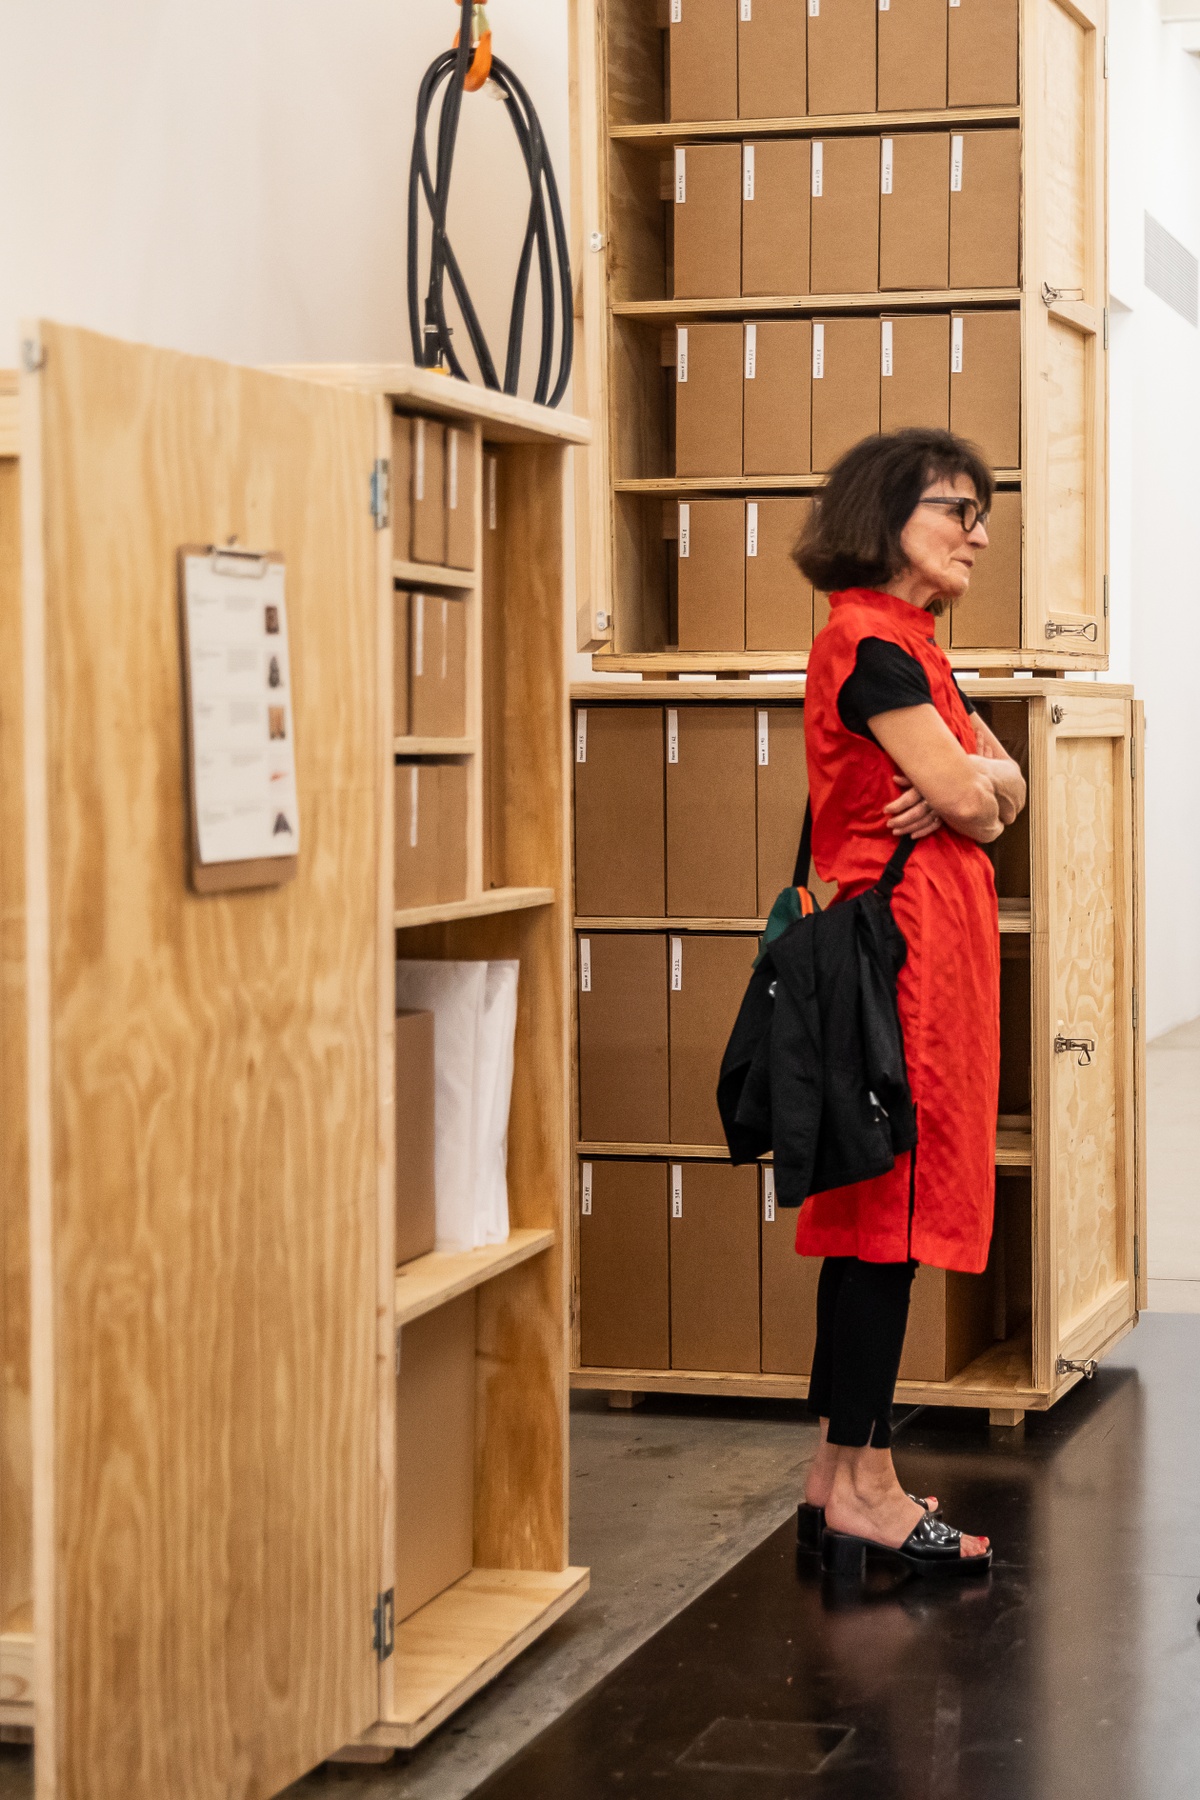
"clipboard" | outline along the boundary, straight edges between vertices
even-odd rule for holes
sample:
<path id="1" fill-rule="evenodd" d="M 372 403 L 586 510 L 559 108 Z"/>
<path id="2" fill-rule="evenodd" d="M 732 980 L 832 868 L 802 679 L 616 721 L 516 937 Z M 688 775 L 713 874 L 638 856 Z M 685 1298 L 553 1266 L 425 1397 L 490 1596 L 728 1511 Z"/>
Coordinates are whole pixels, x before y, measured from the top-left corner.
<path id="1" fill-rule="evenodd" d="M 207 895 L 282 885 L 297 873 L 300 835 L 284 558 L 278 553 L 245 550 L 232 545 L 183 545 L 177 554 L 190 886 L 196 894 Z"/>

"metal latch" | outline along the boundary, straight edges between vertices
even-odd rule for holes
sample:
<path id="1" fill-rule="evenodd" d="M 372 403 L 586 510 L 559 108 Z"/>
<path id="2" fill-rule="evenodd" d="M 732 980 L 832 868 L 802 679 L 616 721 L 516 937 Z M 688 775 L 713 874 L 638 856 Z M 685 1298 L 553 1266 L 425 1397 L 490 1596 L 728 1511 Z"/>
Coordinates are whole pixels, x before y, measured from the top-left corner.
<path id="1" fill-rule="evenodd" d="M 1098 633 L 1096 621 L 1073 625 L 1051 622 L 1046 622 L 1045 633 L 1046 639 L 1053 639 L 1057 637 L 1072 636 L 1080 637 L 1089 642 L 1096 642 Z"/>
<path id="2" fill-rule="evenodd" d="M 1082 302 L 1084 298 L 1083 288 L 1056 288 L 1044 281 L 1041 290 L 1041 296 L 1045 305 L 1049 307 L 1060 301 L 1077 302 Z"/>
<path id="3" fill-rule="evenodd" d="M 373 1648 L 380 1663 L 390 1658 L 394 1650 L 394 1588 L 379 1594 L 373 1613 Z"/>
<path id="4" fill-rule="evenodd" d="M 388 459 L 377 459 L 373 465 L 370 481 L 370 509 L 377 531 L 386 528 L 389 522 L 390 502 L 390 465 Z"/>
<path id="5" fill-rule="evenodd" d="M 1060 1376 L 1075 1373 L 1083 1375 L 1086 1380 L 1090 1381 L 1095 1375 L 1098 1365 L 1096 1359 L 1088 1359 L 1081 1361 L 1069 1360 L 1059 1355 L 1056 1364 L 1056 1371 Z"/>
<path id="6" fill-rule="evenodd" d="M 1060 1035 L 1056 1035 L 1053 1046 L 1055 1054 L 1078 1053 L 1077 1066 L 1082 1067 L 1090 1065 L 1096 1048 L 1095 1040 L 1090 1038 L 1070 1038 Z"/>

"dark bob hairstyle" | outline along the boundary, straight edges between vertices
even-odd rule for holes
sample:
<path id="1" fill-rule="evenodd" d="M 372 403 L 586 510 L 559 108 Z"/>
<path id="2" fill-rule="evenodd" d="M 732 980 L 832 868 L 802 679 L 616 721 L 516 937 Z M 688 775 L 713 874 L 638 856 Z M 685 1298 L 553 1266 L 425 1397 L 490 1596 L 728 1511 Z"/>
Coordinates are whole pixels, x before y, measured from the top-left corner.
<path id="1" fill-rule="evenodd" d="M 924 490 L 935 480 L 967 476 L 983 509 L 989 509 L 994 489 L 993 473 L 977 447 L 944 430 L 913 428 L 863 439 L 840 458 L 831 471 L 794 554 L 798 566 L 820 591 L 832 592 L 850 588 L 880 588 L 900 574 L 905 566 L 900 537 Z"/>

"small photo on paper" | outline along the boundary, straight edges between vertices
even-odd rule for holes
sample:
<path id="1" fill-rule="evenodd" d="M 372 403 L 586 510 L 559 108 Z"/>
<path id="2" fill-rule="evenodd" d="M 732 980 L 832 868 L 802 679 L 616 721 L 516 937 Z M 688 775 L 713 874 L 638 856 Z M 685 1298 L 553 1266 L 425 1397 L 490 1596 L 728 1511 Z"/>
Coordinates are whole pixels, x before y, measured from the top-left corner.
<path id="1" fill-rule="evenodd" d="M 286 722 L 286 708 L 282 706 L 268 706 L 269 737 L 271 741 L 283 740 L 287 737 Z"/>
<path id="2" fill-rule="evenodd" d="M 279 635 L 280 629 L 280 620 L 279 609 L 278 605 L 267 603 L 265 607 L 265 631 L 267 635 Z"/>
<path id="3" fill-rule="evenodd" d="M 277 689 L 282 686 L 282 675 L 278 655 L 273 654 L 269 657 L 268 670 L 268 684 L 270 688 Z"/>

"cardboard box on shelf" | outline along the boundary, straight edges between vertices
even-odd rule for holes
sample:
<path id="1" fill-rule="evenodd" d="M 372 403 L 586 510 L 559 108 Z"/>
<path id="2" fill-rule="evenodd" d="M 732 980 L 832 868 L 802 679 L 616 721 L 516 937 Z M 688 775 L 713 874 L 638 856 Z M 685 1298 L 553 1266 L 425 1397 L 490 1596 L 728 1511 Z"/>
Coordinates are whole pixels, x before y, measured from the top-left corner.
<path id="1" fill-rule="evenodd" d="M 666 821 L 667 915 L 676 918 L 742 919 L 756 917 L 755 720 L 753 707 L 724 704 L 667 708 Z"/>
<path id="2" fill-rule="evenodd" d="M 675 329 L 675 474 L 683 478 L 742 474 L 742 433 L 743 327 L 736 321 L 684 324 Z"/>
<path id="3" fill-rule="evenodd" d="M 953 108 L 980 105 L 1017 105 L 1019 98 L 1019 0 L 959 0 L 948 9 L 948 73 L 947 104 Z"/>
<path id="4" fill-rule="evenodd" d="M 720 1146 L 724 1139 L 715 1097 L 722 1058 L 750 977 L 758 941 L 753 935 L 672 935 L 669 940 L 670 992 L 669 1015 L 670 1049 L 670 1142 L 693 1146 Z"/>
<path id="5" fill-rule="evenodd" d="M 401 909 L 465 899 L 467 878 L 467 767 L 465 763 L 406 760 L 396 764 L 394 774 L 395 818 L 394 852 L 396 908 Z"/>
<path id="6" fill-rule="evenodd" d="M 759 1370 L 759 1252 L 757 1174 L 755 1167 L 735 1168 L 726 1163 L 692 1161 L 670 1164 L 671 1368 L 753 1374 Z"/>
<path id="7" fill-rule="evenodd" d="M 994 1338 L 995 1287 L 992 1271 L 975 1276 L 923 1266 L 918 1268 L 913 1285 L 910 1311 L 899 1375 L 900 1380 L 939 1382 L 951 1380 L 992 1345 Z"/>
<path id="8" fill-rule="evenodd" d="M 739 10 L 737 58 L 739 115 L 744 119 L 801 117 L 807 112 L 807 7 L 803 0 L 742 0 Z"/>
<path id="9" fill-rule="evenodd" d="M 810 290 L 811 147 L 808 140 L 780 138 L 746 142 L 743 146 L 742 253 L 742 294 L 749 296 L 779 296 L 806 295 Z"/>
<path id="10" fill-rule="evenodd" d="M 665 841 L 663 709 L 655 705 L 577 707 L 575 715 L 575 911 L 585 917 L 659 917 L 665 915 Z"/>
<path id="11" fill-rule="evenodd" d="M 945 314 L 885 316 L 880 322 L 881 382 L 880 430 L 887 432 L 915 426 L 946 430 L 950 423 L 950 320 Z"/>
<path id="12" fill-rule="evenodd" d="M 396 1119 L 396 1232 L 395 1259 L 398 1266 L 434 1250 L 436 1237 L 435 1202 L 435 1111 L 434 1017 L 432 1011 L 398 1011 L 395 1030 Z"/>
<path id="13" fill-rule="evenodd" d="M 909 132 L 881 139 L 879 286 L 884 290 L 933 290 L 947 287 L 949 264 L 949 209 L 950 133 L 941 132 Z"/>
<path id="14" fill-rule="evenodd" d="M 949 615 L 952 647 L 957 650 L 986 648 L 1015 649 L 1021 645 L 1022 545 L 1022 497 L 1019 491 L 1000 490 L 993 497 L 991 516 L 987 528 L 990 547 L 978 555 L 967 594 L 953 606 Z"/>
<path id="15" fill-rule="evenodd" d="M 467 603 L 464 599 L 413 592 L 410 602 L 409 668 L 410 672 L 410 730 L 414 736 L 459 738 L 466 734 L 466 625 Z"/>
<path id="16" fill-rule="evenodd" d="M 397 1541 L 403 1548 L 395 1567 L 395 1618 L 399 1623 L 470 1571 L 473 1565 L 476 1361 L 476 1296 L 472 1291 L 401 1328 L 396 1396 L 395 1437 L 397 1443 L 395 1505 Z"/>
<path id="17" fill-rule="evenodd" d="M 774 1170 L 766 1164 L 760 1170 L 761 1222 L 761 1368 L 764 1373 L 810 1375 L 816 1332 L 816 1299 L 822 1259 L 799 1257 L 794 1250 L 798 1210 L 777 1207 L 774 1195 Z"/>
<path id="18" fill-rule="evenodd" d="M 947 106 L 947 28 L 948 8 L 945 0 L 890 0 L 878 12 L 878 67 L 877 94 L 879 111 L 935 110 Z"/>
<path id="19" fill-rule="evenodd" d="M 741 294 L 741 239 L 742 147 L 737 142 L 679 146 L 674 151 L 673 255 L 673 290 L 676 298 L 733 297 Z"/>
<path id="20" fill-rule="evenodd" d="M 439 422 L 417 417 L 412 422 L 412 560 L 435 565 L 444 565 L 446 551 L 445 474 L 446 446 L 446 427 Z"/>
<path id="21" fill-rule="evenodd" d="M 744 505 L 740 497 L 684 501 L 678 505 L 678 641 L 680 650 L 711 651 L 739 651 L 745 648 L 745 594 Z"/>
<path id="22" fill-rule="evenodd" d="M 607 1160 L 584 1161 L 580 1166 L 579 1274 L 580 1360 L 584 1367 L 647 1369 L 670 1368 L 668 1165 L 660 1161 Z"/>
<path id="23" fill-rule="evenodd" d="M 808 794 L 802 703 L 756 709 L 756 788 L 758 916 L 766 917 L 780 890 L 791 885 Z"/>
<path id="24" fill-rule="evenodd" d="M 447 427 L 445 495 L 446 511 L 446 564 L 453 568 L 473 570 L 476 562 L 476 468 L 474 433 L 466 429 Z"/>
<path id="25" fill-rule="evenodd" d="M 396 588 L 393 592 L 393 731 L 396 736 L 407 736 L 410 731 L 409 691 L 409 631 L 410 595 L 407 590 Z"/>
<path id="26" fill-rule="evenodd" d="M 466 762 L 445 762 L 438 765 L 438 814 L 437 901 L 446 902 L 464 899 L 467 893 L 468 863 L 467 835 L 468 793 L 468 768 Z"/>
<path id="27" fill-rule="evenodd" d="M 1017 287 L 1020 277 L 1020 211 L 1021 139 L 1018 130 L 995 129 L 951 134 L 949 286 L 956 289 Z"/>
<path id="28" fill-rule="evenodd" d="M 412 555 L 412 457 L 413 421 L 406 415 L 392 413 L 390 492 L 394 556 L 401 560 L 408 560 Z"/>
<path id="29" fill-rule="evenodd" d="M 876 109 L 876 0 L 808 0 L 808 109 L 810 114 L 871 113 Z"/>
<path id="30" fill-rule="evenodd" d="M 833 137 L 813 141 L 811 148 L 811 290 L 813 294 L 853 294 L 877 291 L 879 284 L 880 174 L 880 139 L 873 137 Z"/>
<path id="31" fill-rule="evenodd" d="M 812 499 L 804 496 L 767 496 L 746 502 L 746 646 L 748 650 L 802 651 L 812 647 L 812 586 L 794 562 L 793 552 L 810 514 Z"/>
<path id="32" fill-rule="evenodd" d="M 743 329 L 743 471 L 748 475 L 791 475 L 811 472 L 812 324 L 807 320 L 748 320 Z"/>
<path id="33" fill-rule="evenodd" d="M 577 938 L 580 1137 L 585 1142 L 624 1143 L 662 1143 L 669 1140 L 667 945 L 661 934 L 595 932 Z"/>
<path id="34" fill-rule="evenodd" d="M 1021 320 L 1019 310 L 972 312 L 952 316 L 951 326 L 950 423 L 956 433 L 978 444 L 994 468 L 1015 469 L 1021 467 Z"/>
<path id="35" fill-rule="evenodd" d="M 673 0 L 669 16 L 668 65 L 669 118 L 673 121 L 720 121 L 738 117 L 738 0 Z"/>
<path id="36" fill-rule="evenodd" d="M 880 430 L 880 327 L 875 318 L 839 318 L 813 322 L 813 365 L 812 432 L 813 470 L 823 472 L 831 468 L 841 454 L 863 438 Z"/>

